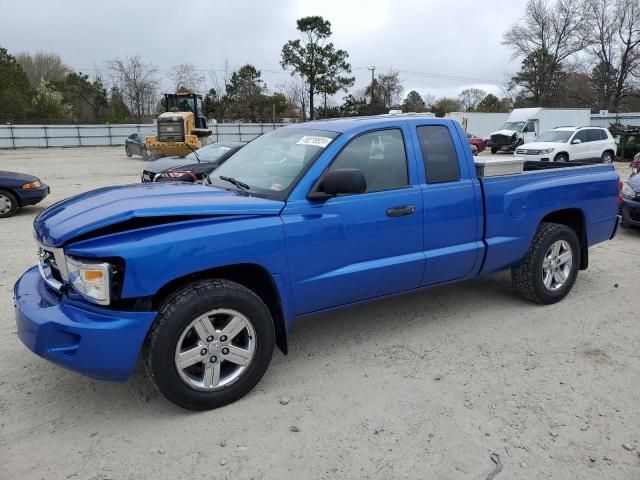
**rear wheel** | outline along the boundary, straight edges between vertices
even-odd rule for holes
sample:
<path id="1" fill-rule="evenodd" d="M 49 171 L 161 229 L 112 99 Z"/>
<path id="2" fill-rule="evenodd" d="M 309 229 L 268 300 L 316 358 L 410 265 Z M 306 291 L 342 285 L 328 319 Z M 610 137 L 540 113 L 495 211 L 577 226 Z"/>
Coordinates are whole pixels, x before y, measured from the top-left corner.
<path id="1" fill-rule="evenodd" d="M 568 155 L 564 153 L 560 153 L 556 155 L 554 159 L 555 162 L 563 162 L 565 163 L 569 161 Z"/>
<path id="2" fill-rule="evenodd" d="M 602 155 L 601 159 L 602 163 L 607 164 L 609 164 L 613 162 L 613 157 L 614 159 L 612 152 L 608 151 L 605 151 Z"/>
<path id="3" fill-rule="evenodd" d="M 167 399 L 184 408 L 194 410 L 204 410 L 216 408 L 232 402 L 247 394 L 261 379 L 270 363 L 275 341 L 273 322 L 268 309 L 259 297 L 251 291 L 236 283 L 223 280 L 211 280 L 191 284 L 171 296 L 159 310 L 159 315 L 151 330 L 145 343 L 145 364 L 148 375 L 156 387 Z"/>
<path id="4" fill-rule="evenodd" d="M 498 150 L 496 147 L 491 147 L 491 152 L 492 154 L 496 154 Z"/>
<path id="5" fill-rule="evenodd" d="M 0 218 L 5 218 L 13 216 L 17 210 L 19 205 L 17 200 L 15 196 L 11 193 L 7 191 L 0 190 Z"/>
<path id="6" fill-rule="evenodd" d="M 533 302 L 541 304 L 551 304 L 559 301 L 567 295 L 575 283 L 580 263 L 580 244 L 574 230 L 564 225 L 553 223 L 542 223 L 539 227 L 532 243 L 521 265 L 512 269 L 512 281 L 517 291 L 525 298 Z"/>

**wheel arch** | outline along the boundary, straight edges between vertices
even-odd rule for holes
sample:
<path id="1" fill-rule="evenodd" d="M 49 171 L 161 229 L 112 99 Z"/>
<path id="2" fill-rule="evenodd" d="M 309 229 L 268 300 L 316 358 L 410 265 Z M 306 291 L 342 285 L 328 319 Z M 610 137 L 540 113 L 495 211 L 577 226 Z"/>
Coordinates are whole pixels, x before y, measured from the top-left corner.
<path id="1" fill-rule="evenodd" d="M 161 287 L 151 300 L 152 308 L 156 309 L 170 295 L 182 287 L 199 280 L 214 279 L 222 279 L 235 282 L 251 290 L 262 299 L 268 308 L 273 319 L 277 346 L 286 355 L 288 351 L 287 325 L 280 293 L 273 277 L 269 271 L 261 265 L 249 263 L 243 263 L 218 267 L 186 275 L 172 280 Z"/>
<path id="2" fill-rule="evenodd" d="M 564 151 L 559 151 L 561 152 L 556 153 L 554 157 L 554 161 L 560 155 L 565 155 L 567 159 L 567 161 L 570 161 L 571 158 L 568 152 Z"/>
<path id="3" fill-rule="evenodd" d="M 5 187 L 0 187 L 0 192 L 4 191 L 9 193 L 16 199 L 19 208 L 22 208 L 22 200 L 20 196 L 18 195 L 16 191 L 11 188 Z"/>
<path id="4" fill-rule="evenodd" d="M 588 247 L 586 227 L 584 212 L 578 208 L 568 208 L 549 213 L 542 219 L 540 223 L 547 222 L 561 224 L 571 228 L 576 234 L 580 243 L 581 258 L 580 265 L 580 270 L 584 270 L 588 268 Z"/>

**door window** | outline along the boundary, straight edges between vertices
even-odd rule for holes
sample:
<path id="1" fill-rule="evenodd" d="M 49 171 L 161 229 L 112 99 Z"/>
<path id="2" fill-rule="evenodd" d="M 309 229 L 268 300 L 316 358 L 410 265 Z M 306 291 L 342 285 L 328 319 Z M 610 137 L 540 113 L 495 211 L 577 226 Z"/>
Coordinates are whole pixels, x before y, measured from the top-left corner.
<path id="1" fill-rule="evenodd" d="M 528 122 L 525 127 L 523 131 L 523 133 L 534 133 L 535 135 L 535 123 L 533 122 Z"/>
<path id="2" fill-rule="evenodd" d="M 585 130 L 579 130 L 574 136 L 572 141 L 576 140 L 580 140 L 583 143 L 587 142 L 587 131 Z"/>
<path id="3" fill-rule="evenodd" d="M 460 179 L 460 172 L 458 159 L 452 139 L 447 127 L 439 125 L 432 125 L 430 126 L 421 126 L 417 127 L 417 133 L 419 140 L 423 158 L 427 181 L 428 184 L 456 181 Z"/>
<path id="4" fill-rule="evenodd" d="M 330 170 L 342 168 L 355 168 L 361 170 L 365 177 L 367 187 L 366 192 L 371 192 L 395 189 L 404 187 L 408 185 L 408 175 L 406 155 L 402 133 L 399 129 L 387 129 L 364 134 L 352 140 L 340 153 L 331 165 Z"/>

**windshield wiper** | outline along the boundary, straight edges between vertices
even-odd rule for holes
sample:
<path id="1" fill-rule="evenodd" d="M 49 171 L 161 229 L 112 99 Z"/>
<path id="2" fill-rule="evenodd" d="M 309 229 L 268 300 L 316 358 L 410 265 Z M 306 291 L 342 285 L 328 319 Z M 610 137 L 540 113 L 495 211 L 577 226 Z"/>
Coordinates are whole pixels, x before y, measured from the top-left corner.
<path id="1" fill-rule="evenodd" d="M 200 158 L 196 150 L 187 143 L 185 141 L 185 144 L 192 152 L 196 158 L 198 162 L 198 163 L 202 163 L 201 162 Z"/>
<path id="2" fill-rule="evenodd" d="M 252 188 L 249 185 L 236 179 L 232 177 L 223 176 L 219 176 L 220 180 L 226 181 L 232 184 L 240 189 L 244 191 L 248 191 Z"/>

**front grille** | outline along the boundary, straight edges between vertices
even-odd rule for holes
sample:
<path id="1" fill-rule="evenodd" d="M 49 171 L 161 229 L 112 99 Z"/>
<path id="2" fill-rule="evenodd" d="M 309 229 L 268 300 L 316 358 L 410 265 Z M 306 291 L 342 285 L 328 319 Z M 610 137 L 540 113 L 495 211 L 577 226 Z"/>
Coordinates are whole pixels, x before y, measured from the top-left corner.
<path id="1" fill-rule="evenodd" d="M 510 144 L 512 143 L 512 139 L 511 137 L 499 134 L 495 134 L 491 136 L 491 138 L 492 142 L 495 147 L 505 146 Z"/>
<path id="2" fill-rule="evenodd" d="M 180 121 L 167 120 L 163 119 L 159 119 L 157 127 L 158 129 L 158 141 L 163 142 L 180 142 L 184 141 L 184 123 L 181 118 Z"/>
<path id="3" fill-rule="evenodd" d="M 39 269 L 42 276 L 46 283 L 54 289 L 59 290 L 68 277 L 63 249 L 40 246 L 38 252 Z"/>

